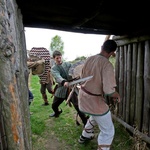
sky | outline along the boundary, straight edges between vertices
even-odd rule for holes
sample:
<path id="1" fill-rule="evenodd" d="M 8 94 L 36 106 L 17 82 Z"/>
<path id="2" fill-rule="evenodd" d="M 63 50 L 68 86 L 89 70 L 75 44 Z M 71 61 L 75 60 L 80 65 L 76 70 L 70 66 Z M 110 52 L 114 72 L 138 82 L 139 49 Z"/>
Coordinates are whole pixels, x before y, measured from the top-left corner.
<path id="1" fill-rule="evenodd" d="M 57 35 L 61 37 L 61 39 L 64 43 L 64 56 L 63 56 L 65 60 L 70 61 L 75 59 L 78 57 L 83 56 L 87 57 L 99 53 L 101 49 L 101 47 L 105 39 L 106 35 L 91 34 L 87 34 L 70 32 L 55 30 L 46 29 L 32 28 L 25 28 L 25 30 L 26 46 L 27 50 L 31 50 L 33 46 L 34 47 L 43 47 L 48 49 L 49 51 L 50 49 L 50 45 L 52 38 L 56 36 Z"/>

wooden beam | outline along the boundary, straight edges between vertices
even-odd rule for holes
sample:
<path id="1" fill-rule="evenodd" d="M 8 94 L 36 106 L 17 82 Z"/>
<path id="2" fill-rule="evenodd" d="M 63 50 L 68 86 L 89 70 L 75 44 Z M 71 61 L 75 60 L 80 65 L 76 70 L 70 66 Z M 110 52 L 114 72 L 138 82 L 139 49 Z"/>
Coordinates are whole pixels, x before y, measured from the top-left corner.
<path id="1" fill-rule="evenodd" d="M 117 121 L 130 131 L 130 132 L 134 134 L 135 128 L 134 128 L 119 118 L 112 114 L 112 118 Z M 139 135 L 140 135 L 141 140 L 145 141 L 146 143 L 150 144 L 150 139 L 147 135 L 142 133 L 143 132 L 137 131 L 136 130 L 136 134 Z"/>

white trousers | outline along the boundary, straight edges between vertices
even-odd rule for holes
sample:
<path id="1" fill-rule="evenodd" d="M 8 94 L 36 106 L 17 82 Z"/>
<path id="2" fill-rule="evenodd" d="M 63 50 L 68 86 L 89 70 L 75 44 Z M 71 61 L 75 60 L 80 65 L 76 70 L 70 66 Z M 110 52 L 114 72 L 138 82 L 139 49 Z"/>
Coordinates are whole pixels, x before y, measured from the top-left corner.
<path id="1" fill-rule="evenodd" d="M 97 125 L 98 125 L 100 132 L 98 136 L 97 142 L 98 140 L 98 146 L 101 147 L 101 150 L 110 150 L 110 147 L 109 147 L 112 143 L 114 136 L 115 132 L 114 127 L 114 125 L 112 121 L 111 112 L 109 111 L 108 113 L 102 116 L 90 116 L 90 117 L 85 127 L 85 128 L 82 133 L 83 136 L 86 137 L 91 138 L 89 137 L 94 136 L 94 126 Z M 100 148 L 98 149 L 100 150 Z"/>

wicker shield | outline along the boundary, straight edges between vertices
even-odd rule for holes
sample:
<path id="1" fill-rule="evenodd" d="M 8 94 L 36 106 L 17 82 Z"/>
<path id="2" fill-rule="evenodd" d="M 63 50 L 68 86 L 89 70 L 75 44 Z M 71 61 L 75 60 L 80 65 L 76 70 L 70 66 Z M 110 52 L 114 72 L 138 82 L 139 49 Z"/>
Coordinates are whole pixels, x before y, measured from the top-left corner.
<path id="1" fill-rule="evenodd" d="M 32 55 L 30 55 L 29 60 L 28 59 L 27 64 L 28 68 L 32 70 L 32 75 L 42 75 L 44 73 L 45 69 L 45 60 L 42 58 Z"/>

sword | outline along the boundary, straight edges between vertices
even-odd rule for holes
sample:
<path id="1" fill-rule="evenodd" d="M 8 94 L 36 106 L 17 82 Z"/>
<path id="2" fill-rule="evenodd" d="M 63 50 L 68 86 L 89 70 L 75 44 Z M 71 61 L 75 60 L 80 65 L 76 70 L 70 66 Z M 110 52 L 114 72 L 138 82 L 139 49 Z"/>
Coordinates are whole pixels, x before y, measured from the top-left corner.
<path id="1" fill-rule="evenodd" d="M 89 77 L 81 78 L 80 79 L 70 82 L 69 81 L 69 86 L 82 82 L 89 80 L 94 76 L 87 76 Z"/>
<path id="2" fill-rule="evenodd" d="M 71 91 L 68 96 L 67 100 L 66 101 L 66 106 L 68 103 L 70 107 L 71 106 L 70 101 L 70 97 L 71 99 L 72 95 L 74 92 L 77 85 L 75 84 L 89 80 L 94 76 L 87 76 L 89 77 L 81 78 L 80 79 L 70 82 L 69 81 L 69 86 L 74 85 Z"/>

